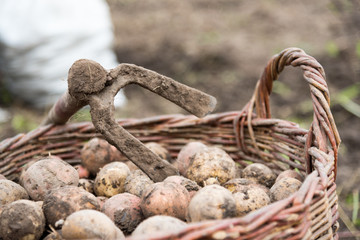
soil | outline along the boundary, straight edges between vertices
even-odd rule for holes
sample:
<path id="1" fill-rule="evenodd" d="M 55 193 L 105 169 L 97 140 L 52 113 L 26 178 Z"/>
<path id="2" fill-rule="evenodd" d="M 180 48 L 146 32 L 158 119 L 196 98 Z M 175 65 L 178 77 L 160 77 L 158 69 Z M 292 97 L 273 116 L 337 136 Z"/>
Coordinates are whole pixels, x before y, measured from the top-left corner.
<path id="1" fill-rule="evenodd" d="M 352 194 L 353 190 L 359 190 L 360 176 L 358 165 L 360 137 L 360 119 L 341 104 L 340 95 L 346 87 L 357 86 L 360 72 L 360 14 L 360 2 L 356 0 L 320 0 L 316 1 L 308 0 L 299 1 L 237 0 L 150 0 L 146 1 L 136 0 L 108 0 L 113 19 L 115 35 L 114 49 L 120 63 L 132 63 L 153 70 L 187 85 L 198 89 L 216 97 L 218 103 L 214 113 L 242 109 L 252 95 L 256 82 L 270 57 L 288 47 L 300 47 L 318 60 L 325 70 L 332 103 L 331 109 L 342 139 L 339 156 L 337 182 L 341 205 L 347 213 L 345 198 Z M 309 90 L 302 76 L 301 70 L 288 67 L 275 83 L 271 99 L 271 106 L 273 117 L 290 120 L 307 129 L 312 121 L 313 113 Z M 124 89 L 128 103 L 116 113 L 123 118 L 132 117 L 140 118 L 163 114 L 188 113 L 174 104 L 151 92 L 131 84 Z M 36 122 L 40 122 L 40 115 L 16 103 L 10 112 L 23 114 Z M 14 135 L 15 131 L 10 126 L 2 130 L 1 139 Z M 356 94 L 352 100 L 360 105 L 360 94 Z M 341 230 L 346 229 L 341 221 Z"/>

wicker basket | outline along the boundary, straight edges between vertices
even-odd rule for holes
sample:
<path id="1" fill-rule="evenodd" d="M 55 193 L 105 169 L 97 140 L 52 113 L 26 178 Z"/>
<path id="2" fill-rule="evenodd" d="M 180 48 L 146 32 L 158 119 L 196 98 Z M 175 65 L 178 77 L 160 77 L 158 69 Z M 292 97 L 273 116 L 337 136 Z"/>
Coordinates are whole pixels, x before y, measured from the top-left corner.
<path id="1" fill-rule="evenodd" d="M 340 139 L 329 106 L 330 99 L 323 68 L 315 59 L 300 49 L 290 48 L 283 51 L 270 60 L 256 86 L 253 96 L 243 110 L 213 114 L 201 119 L 187 115 L 167 115 L 141 119 L 118 119 L 119 124 L 144 143 L 149 142 L 157 142 L 167 147 L 174 159 L 180 150 L 187 142 L 195 140 L 220 147 L 230 154 L 233 159 L 244 167 L 252 163 L 263 163 L 278 173 L 286 169 L 297 169 L 306 177 L 299 191 L 285 199 L 274 203 L 240 218 L 201 222 L 189 225 L 181 231 L 170 234 L 147 236 L 146 239 L 337 239 L 338 220 L 336 186 L 335 182 L 337 155 Z M 0 142 L 0 173 L 11 179 L 17 178 L 22 166 L 33 158 L 50 154 L 59 156 L 71 164 L 80 164 L 79 153 L 84 143 L 94 137 L 102 137 L 95 130 L 91 122 L 81 122 L 55 126 L 50 124 L 36 129 L 26 134 L 20 134 Z M 284 67 L 289 65 L 302 68 L 305 80 L 309 83 L 314 111 L 314 118 L 309 130 L 300 129 L 297 124 L 283 120 L 270 118 L 269 97 L 273 84 Z"/>

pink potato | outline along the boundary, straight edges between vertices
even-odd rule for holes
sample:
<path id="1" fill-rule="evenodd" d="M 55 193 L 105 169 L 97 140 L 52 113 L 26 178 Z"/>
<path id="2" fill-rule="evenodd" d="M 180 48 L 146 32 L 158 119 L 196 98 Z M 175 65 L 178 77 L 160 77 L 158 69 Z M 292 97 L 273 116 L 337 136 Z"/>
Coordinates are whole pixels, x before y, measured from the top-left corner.
<path id="1" fill-rule="evenodd" d="M 121 153 L 113 146 L 105 140 L 100 138 L 93 138 L 84 145 L 81 151 L 81 156 L 82 164 L 92 175 L 96 175 L 99 170 L 105 165 L 111 162 L 116 161 L 120 161 L 121 157 Z"/>
<path id="2" fill-rule="evenodd" d="M 127 193 L 121 193 L 114 196 L 106 200 L 101 210 L 104 213 L 114 222 L 116 226 L 122 230 L 126 234 L 130 234 L 144 218 L 140 206 L 141 199 L 133 194 Z"/>
<path id="3" fill-rule="evenodd" d="M 195 141 L 197 142 L 190 142 L 183 147 L 182 148 L 179 153 L 176 160 L 178 169 L 181 175 L 185 176 L 186 178 L 186 173 L 187 169 L 189 166 L 191 161 L 191 157 L 199 151 L 206 148 L 207 147 L 205 144 Z"/>
<path id="4" fill-rule="evenodd" d="M 43 199 L 48 190 L 54 189 L 59 187 L 68 186 L 78 186 L 79 178 L 78 174 L 75 168 L 66 162 L 56 157 L 47 157 L 32 164 L 26 171 L 23 176 L 23 184 L 31 199 L 38 201 Z"/>
<path id="5" fill-rule="evenodd" d="M 184 221 L 186 216 L 186 211 L 190 198 L 189 192 L 186 189 L 186 188 L 178 184 L 170 182 L 158 182 L 147 188 L 145 193 L 143 193 L 140 206 L 146 218 L 151 216 L 158 215 L 164 215 L 176 217 Z"/>

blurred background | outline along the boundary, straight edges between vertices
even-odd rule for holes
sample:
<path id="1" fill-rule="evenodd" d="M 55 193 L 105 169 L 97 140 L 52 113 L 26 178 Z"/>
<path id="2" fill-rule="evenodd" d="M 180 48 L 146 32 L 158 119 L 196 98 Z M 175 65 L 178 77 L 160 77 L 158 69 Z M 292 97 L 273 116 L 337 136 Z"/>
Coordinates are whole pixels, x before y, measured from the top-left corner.
<path id="1" fill-rule="evenodd" d="M 332 103 L 331 108 L 342 139 L 338 167 L 337 190 L 340 197 L 340 211 L 341 232 L 352 232 L 359 237 L 360 217 L 358 213 L 360 177 L 358 159 L 360 155 L 360 80 L 360 0 L 306 0 L 300 1 L 270 0 L 180 0 L 107 0 L 114 29 L 114 50 L 118 62 L 136 64 L 155 71 L 215 96 L 219 102 L 215 112 L 239 110 L 249 101 L 257 81 L 268 60 L 275 54 L 288 47 L 300 47 L 318 60 L 325 70 Z M 313 114 L 309 90 L 300 70 L 288 67 L 275 83 L 271 99 L 271 104 L 273 117 L 289 120 L 297 123 L 304 128 L 309 128 Z M 117 115 L 122 118 L 135 117 L 139 118 L 163 114 L 185 113 L 182 109 L 156 95 L 137 86 L 127 86 L 124 91 L 127 100 L 125 104 L 117 110 Z M 0 106 L 11 116 L 0 124 L 0 141 L 19 132 L 27 132 L 39 125 L 46 112 L 32 109 L 19 102 L 4 88 L 0 88 Z M 86 110 L 77 114 L 72 120 L 77 121 L 90 120 Z"/>

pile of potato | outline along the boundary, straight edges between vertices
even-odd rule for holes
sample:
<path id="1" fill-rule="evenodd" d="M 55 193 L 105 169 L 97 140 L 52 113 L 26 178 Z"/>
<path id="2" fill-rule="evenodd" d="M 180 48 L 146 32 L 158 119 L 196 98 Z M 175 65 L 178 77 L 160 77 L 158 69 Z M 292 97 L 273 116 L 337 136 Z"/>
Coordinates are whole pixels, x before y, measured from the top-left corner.
<path id="1" fill-rule="evenodd" d="M 82 164 L 74 167 L 57 157 L 53 156 L 31 162 L 25 166 L 18 184 L 0 175 L 0 239 L 87 239 L 91 238 L 106 239 L 123 239 L 130 235 L 135 239 L 144 239 L 143 235 L 168 233 L 179 230 L 190 223 L 213 219 L 221 219 L 243 216 L 270 203 L 287 197 L 298 190 L 302 183 L 303 177 L 295 170 L 287 170 L 277 176 L 271 169 L 262 164 L 254 163 L 243 169 L 224 151 L 217 147 L 205 145 L 199 142 L 191 142 L 182 148 L 176 160 L 171 160 L 166 149 L 156 143 L 146 144 L 152 151 L 178 168 L 180 175 L 167 177 L 163 182 L 155 183 L 132 163 L 128 161 L 123 161 L 120 152 L 103 139 L 95 138 L 85 144 L 81 152 Z"/>

